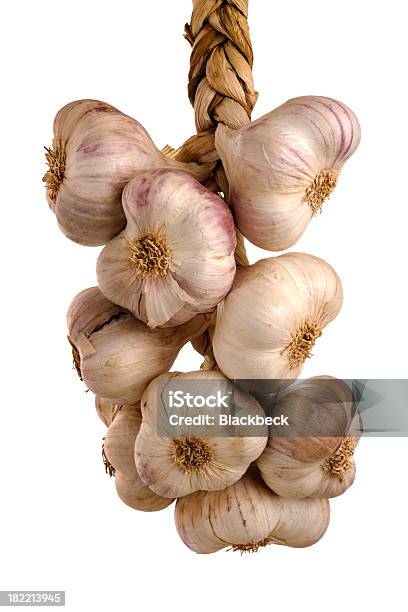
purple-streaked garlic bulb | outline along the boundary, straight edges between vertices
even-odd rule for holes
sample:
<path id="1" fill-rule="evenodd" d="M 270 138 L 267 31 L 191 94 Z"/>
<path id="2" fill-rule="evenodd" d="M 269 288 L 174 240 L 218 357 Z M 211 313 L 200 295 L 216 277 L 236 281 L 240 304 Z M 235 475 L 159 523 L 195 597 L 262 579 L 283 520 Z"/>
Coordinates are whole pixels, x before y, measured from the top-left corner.
<path id="1" fill-rule="evenodd" d="M 231 289 L 236 269 L 234 255 L 236 240 L 233 218 L 228 207 L 220 197 L 210 192 L 190 175 L 182 171 L 162 169 L 140 173 L 126 187 L 123 194 L 123 207 L 127 221 L 125 230 L 107 244 L 98 258 L 97 271 L 98 285 L 107 298 L 126 308 L 151 327 L 179 325 L 191 319 L 198 313 L 210 313 Z"/>
<path id="2" fill-rule="evenodd" d="M 216 146 L 223 163 L 230 187 L 229 199 L 238 229 L 250 241 L 259 247 L 273 251 L 281 251 L 295 244 L 305 230 L 312 217 L 321 210 L 324 202 L 334 190 L 344 163 L 355 151 L 360 141 L 360 126 L 354 113 L 344 104 L 330 98 L 315 96 L 305 96 L 292 99 L 250 124 L 238 130 L 232 130 L 220 123 L 216 133 Z"/>
<path id="3" fill-rule="evenodd" d="M 321 258 L 301 253 L 290 253 L 262 260 L 252 265 L 238 270 L 232 289 L 224 301 L 219 304 L 213 340 L 213 351 L 219 368 L 230 379 L 263 379 L 271 390 L 275 380 L 278 387 L 300 376 L 305 360 L 311 356 L 316 341 L 322 334 L 323 329 L 339 314 L 343 298 L 341 282 L 333 268 Z"/>
<path id="4" fill-rule="evenodd" d="M 47 150 L 46 157 L 49 168 L 44 178 L 48 203 L 56 215 L 59 226 L 65 235 L 75 242 L 89 246 L 103 245 L 121 231 L 126 223 L 121 204 L 122 191 L 130 179 L 138 172 L 155 168 L 182 168 L 200 180 L 204 180 L 210 171 L 196 164 L 183 164 L 167 157 L 158 150 L 143 126 L 134 119 L 124 114 L 109 104 L 94 100 L 81 100 L 67 104 L 57 114 L 54 121 L 54 135 L 52 147 Z"/>

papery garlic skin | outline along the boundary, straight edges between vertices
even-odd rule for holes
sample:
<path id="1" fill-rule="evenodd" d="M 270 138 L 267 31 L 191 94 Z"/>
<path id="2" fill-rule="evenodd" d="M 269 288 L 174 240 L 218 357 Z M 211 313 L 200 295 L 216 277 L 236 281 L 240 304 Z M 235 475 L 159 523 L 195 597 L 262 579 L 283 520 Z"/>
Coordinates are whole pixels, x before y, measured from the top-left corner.
<path id="1" fill-rule="evenodd" d="M 158 150 L 142 125 L 107 103 L 95 100 L 79 100 L 66 105 L 57 114 L 54 121 L 54 136 L 52 148 L 46 154 L 49 169 L 44 178 L 46 184 L 48 203 L 56 215 L 59 226 L 68 238 L 82 245 L 93 246 L 105 244 L 122 230 L 126 222 L 121 203 L 122 191 L 129 180 L 138 172 L 156 168 L 182 168 L 202 180 L 208 175 L 210 169 L 194 164 L 183 164 L 167 157 Z"/>
<path id="2" fill-rule="evenodd" d="M 139 402 L 146 387 L 151 380 L 171 367 L 183 345 L 196 336 L 204 332 L 209 323 L 205 315 L 199 315 L 184 325 L 174 328 L 151 330 L 129 312 L 106 299 L 96 286 L 82 292 L 75 297 L 68 310 L 67 321 L 70 341 L 73 347 L 77 367 L 87 387 L 97 395 L 109 399 L 115 403 L 133 404 Z"/>
<path id="3" fill-rule="evenodd" d="M 327 324 L 336 317 L 341 307 L 343 298 L 341 282 L 333 268 L 323 260 L 311 255 L 299 253 L 289 253 L 277 257 L 265 259 L 238 271 L 231 292 L 218 307 L 216 324 L 213 339 L 214 356 L 221 370 L 229 379 L 263 379 L 273 387 L 273 381 L 289 381 L 299 376 L 305 361 L 312 353 L 313 346 Z"/>
<path id="4" fill-rule="evenodd" d="M 152 490 L 143 483 L 137 472 L 134 460 L 134 448 L 135 440 L 140 428 L 141 420 L 140 405 L 122 405 L 117 412 L 115 418 L 109 427 L 104 440 L 104 451 L 107 459 L 115 471 L 115 484 L 120 499 L 129 506 L 137 510 L 146 511 L 158 511 L 170 505 L 173 500 L 156 495 Z"/>
<path id="5" fill-rule="evenodd" d="M 98 415 L 102 422 L 108 427 L 112 424 L 115 418 L 121 409 L 122 405 L 113 403 L 109 400 L 95 396 L 95 407 Z"/>
<path id="6" fill-rule="evenodd" d="M 220 407 L 206 408 L 206 414 L 214 416 L 214 424 L 208 426 L 204 435 L 198 433 L 196 427 L 182 424 L 172 427 L 165 427 L 169 409 L 166 404 L 170 382 L 172 390 L 178 384 L 194 381 L 194 389 L 202 387 L 202 395 L 207 397 L 221 390 L 224 395 L 233 387 L 220 372 L 201 371 L 180 374 L 176 373 L 164 374 L 152 382 L 143 395 L 141 404 L 143 420 L 135 445 L 135 460 L 137 469 L 143 481 L 157 494 L 168 497 L 181 497 L 198 490 L 215 490 L 224 489 L 241 478 L 251 464 L 262 452 L 265 447 L 268 431 L 266 426 L 260 427 L 256 432 L 252 431 L 245 436 L 239 427 L 230 435 L 215 422 L 220 411 Z M 238 390 L 234 390 L 234 405 L 242 409 L 245 414 L 263 415 L 263 411 L 255 399 Z M 197 408 L 185 406 L 177 409 L 177 416 L 196 416 Z"/>
<path id="7" fill-rule="evenodd" d="M 200 368 L 207 371 L 212 370 L 217 370 L 219 369 L 216 363 L 213 351 L 212 343 L 212 339 L 214 331 L 215 326 L 216 314 L 216 310 L 212 316 L 212 320 L 207 330 L 201 335 L 191 341 L 191 344 L 195 351 L 204 357 L 204 360 Z"/>
<path id="8" fill-rule="evenodd" d="M 273 407 L 273 412 L 277 414 L 285 413 L 291 425 L 290 431 L 286 431 L 281 435 L 277 428 L 272 431 L 265 449 L 256 462 L 264 482 L 277 494 L 286 498 L 332 498 L 341 495 L 353 484 L 355 476 L 355 466 L 353 455 L 362 432 L 360 416 L 357 411 L 352 391 L 345 382 L 326 376 L 303 380 L 279 394 Z"/>
<path id="9" fill-rule="evenodd" d="M 323 536 L 329 524 L 330 508 L 327 500 L 308 499 L 304 500 L 285 500 L 269 490 L 257 475 L 248 472 L 238 482 L 224 490 L 207 492 L 200 491 L 179 499 L 176 504 L 175 513 L 176 528 L 183 542 L 192 550 L 198 553 L 207 554 L 231 547 L 242 552 L 254 552 L 270 544 L 276 544 L 294 547 L 306 547 L 314 544 Z"/>
<path id="10" fill-rule="evenodd" d="M 305 230 L 312 217 L 320 210 L 324 201 L 334 189 L 343 165 L 356 149 L 360 141 L 360 126 L 354 113 L 344 104 L 330 98 L 315 96 L 303 96 L 288 101 L 276 109 L 239 130 L 233 130 L 222 124 L 218 125 L 215 141 L 229 182 L 229 200 L 238 229 L 251 242 L 259 247 L 273 251 L 281 251 L 295 244 Z"/>
<path id="11" fill-rule="evenodd" d="M 229 208 L 221 198 L 206 189 L 190 175 L 176 170 L 163 169 L 141 173 L 126 186 L 123 195 L 123 207 L 127 221 L 126 229 L 105 246 L 98 259 L 97 270 L 98 283 L 103 293 L 110 299 L 126 308 L 151 327 L 179 325 L 191 319 L 198 313 L 211 312 L 225 296 L 231 287 L 236 269 L 234 255 L 236 240 L 234 222 Z"/>

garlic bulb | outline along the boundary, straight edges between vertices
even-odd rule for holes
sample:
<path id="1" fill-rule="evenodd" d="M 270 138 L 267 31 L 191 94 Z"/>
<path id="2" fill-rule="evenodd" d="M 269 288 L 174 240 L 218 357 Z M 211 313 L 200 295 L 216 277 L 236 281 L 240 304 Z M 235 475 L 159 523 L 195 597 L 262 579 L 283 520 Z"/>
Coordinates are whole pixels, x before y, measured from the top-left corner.
<path id="1" fill-rule="evenodd" d="M 171 390 L 188 388 L 199 392 L 203 397 L 217 396 L 218 392 L 227 396 L 233 385 L 218 372 L 205 372 L 201 371 L 181 374 L 175 373 L 165 374 L 154 380 L 146 390 L 142 398 L 142 412 L 143 420 L 135 447 L 135 459 L 137 469 L 143 481 L 157 494 L 168 497 L 181 497 L 198 490 L 217 490 L 225 488 L 240 479 L 250 465 L 261 453 L 265 446 L 268 433 L 266 426 L 261 426 L 257 437 L 252 429 L 247 437 L 242 435 L 243 431 L 238 428 L 234 431 L 224 429 L 216 420 L 220 411 L 220 407 L 207 407 L 204 412 L 214 421 L 199 429 L 193 424 L 186 423 L 185 418 L 197 416 L 197 408 L 185 404 L 176 410 L 169 407 L 168 399 Z M 242 392 L 234 390 L 231 408 L 238 407 L 246 414 L 263 415 L 263 411 L 253 398 Z M 177 422 L 172 427 L 168 420 L 172 414 L 177 417 Z"/>
<path id="2" fill-rule="evenodd" d="M 116 416 L 109 428 L 104 440 L 104 451 L 107 459 L 115 471 L 115 484 L 119 496 L 125 504 L 137 510 L 148 511 L 157 511 L 169 506 L 173 500 L 156 495 L 152 490 L 143 483 L 137 472 L 134 460 L 134 450 L 135 440 L 141 424 L 140 405 L 122 405 L 117 412 Z"/>
<path id="3" fill-rule="evenodd" d="M 234 254 L 236 239 L 233 219 L 228 207 L 221 198 L 210 192 L 188 174 L 175 170 L 164 169 L 141 173 L 128 184 L 123 193 L 123 206 L 127 221 L 126 229 L 112 240 L 102 251 L 98 259 L 97 272 L 98 283 L 105 296 L 126 308 L 151 327 L 179 325 L 191 319 L 198 313 L 211 312 L 225 296 L 231 287 L 235 273 L 235 263 Z"/>
<path id="4" fill-rule="evenodd" d="M 101 397 L 107 398 L 116 403 L 132 404 L 140 401 L 143 391 L 151 380 L 170 368 L 182 346 L 196 336 L 204 332 L 208 325 L 207 316 L 199 315 L 184 325 L 174 328 L 151 330 L 129 312 L 106 299 L 97 287 L 86 290 L 77 295 L 72 302 L 67 313 L 69 336 L 77 369 L 88 388 Z"/>
<path id="5" fill-rule="evenodd" d="M 238 130 L 231 130 L 220 122 L 216 134 L 216 146 L 221 158 L 229 183 L 229 202 L 232 207 L 237 227 L 246 238 L 259 247 L 274 251 L 283 250 L 295 244 L 303 233 L 312 217 L 320 211 L 324 202 L 334 189 L 344 163 L 355 151 L 360 141 L 360 126 L 354 113 L 342 103 L 332 99 L 318 96 L 305 96 L 292 99 L 254 122 Z"/>
<path id="6" fill-rule="evenodd" d="M 294 547 L 306 547 L 314 544 L 323 536 L 329 524 L 330 510 L 328 501 L 315 499 L 295 500 L 283 499 L 268 489 L 264 483 L 254 474 L 246 473 L 241 480 L 224 490 L 207 492 L 200 491 L 179 499 L 176 504 L 175 515 L 176 528 L 183 542 L 192 550 L 198 553 L 212 553 L 227 547 L 243 552 L 255 552 L 261 548 L 270 544 L 276 544 Z"/>
<path id="7" fill-rule="evenodd" d="M 306 358 L 310 357 L 315 342 L 326 325 L 336 317 L 342 305 L 342 289 L 340 280 L 332 267 L 321 259 L 310 255 L 298 253 L 289 253 L 277 257 L 261 260 L 245 269 L 239 269 L 231 292 L 219 306 L 213 340 L 213 348 L 216 360 L 222 372 L 230 379 L 266 379 L 267 390 L 274 390 L 271 380 L 290 380 L 299 376 Z"/>
<path id="8" fill-rule="evenodd" d="M 110 426 L 120 410 L 121 410 L 122 405 L 113 403 L 110 401 L 99 397 L 95 397 L 95 407 L 98 415 L 102 422 L 108 427 Z"/>
<path id="9" fill-rule="evenodd" d="M 273 413 L 286 415 L 290 424 L 290 430 L 283 433 L 273 431 L 266 448 L 256 462 L 263 480 L 274 492 L 283 497 L 296 498 L 316 497 L 321 498 L 331 498 L 342 494 L 352 485 L 355 475 L 355 467 L 353 455 L 361 434 L 360 416 L 357 412 L 352 391 L 345 382 L 331 377 L 316 377 L 298 383 L 279 394 L 273 406 Z"/>
<path id="10" fill-rule="evenodd" d="M 138 172 L 156 168 L 179 168 L 191 173 L 200 180 L 204 180 L 210 172 L 209 168 L 201 167 L 197 164 L 183 164 L 163 155 L 156 147 L 147 132 L 137 121 L 104 102 L 93 100 L 80 100 L 66 105 L 57 113 L 54 123 L 54 137 L 52 147 L 47 150 L 46 157 L 49 168 L 44 177 L 48 202 L 55 214 L 60 228 L 69 239 L 84 245 L 93 246 L 105 244 L 123 229 L 126 223 L 121 204 L 121 194 L 128 181 Z"/>

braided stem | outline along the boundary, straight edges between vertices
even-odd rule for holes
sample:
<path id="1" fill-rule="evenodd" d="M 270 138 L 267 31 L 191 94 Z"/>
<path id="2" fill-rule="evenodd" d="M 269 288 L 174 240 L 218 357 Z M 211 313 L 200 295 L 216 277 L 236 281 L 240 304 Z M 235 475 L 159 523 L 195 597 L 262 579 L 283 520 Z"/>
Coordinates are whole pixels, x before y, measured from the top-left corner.
<path id="1" fill-rule="evenodd" d="M 185 36 L 192 47 L 189 72 L 188 93 L 190 101 L 194 108 L 197 134 L 189 139 L 177 152 L 176 159 L 185 162 L 194 162 L 214 166 L 213 174 L 205 185 L 211 190 L 221 192 L 228 203 L 229 191 L 228 182 L 219 156 L 215 147 L 215 132 L 219 122 L 233 129 L 238 129 L 250 123 L 252 111 L 257 99 L 252 76 L 253 54 L 248 23 L 248 0 L 193 0 L 193 10 L 190 24 L 185 25 Z M 204 343 L 206 348 L 200 351 L 204 357 L 203 369 L 208 370 L 218 369 L 209 336 Z M 235 257 L 237 265 L 244 266 L 248 265 L 243 236 L 236 228 L 237 242 Z"/>
<path id="2" fill-rule="evenodd" d="M 215 131 L 219 122 L 233 129 L 238 129 L 248 124 L 251 119 L 251 114 L 257 99 L 252 76 L 253 56 L 248 23 L 248 0 L 193 0 L 193 11 L 190 24 L 185 25 L 185 36 L 192 46 L 189 75 L 188 94 L 195 111 L 195 119 L 197 134 L 191 138 L 180 148 L 176 158 L 182 161 L 193 161 L 204 164 L 213 163 L 214 167 L 213 175 L 207 185 L 211 189 L 221 192 L 228 203 L 228 184 L 222 164 L 214 144 Z M 237 230 L 236 260 L 238 265 L 248 265 L 243 238 Z"/>

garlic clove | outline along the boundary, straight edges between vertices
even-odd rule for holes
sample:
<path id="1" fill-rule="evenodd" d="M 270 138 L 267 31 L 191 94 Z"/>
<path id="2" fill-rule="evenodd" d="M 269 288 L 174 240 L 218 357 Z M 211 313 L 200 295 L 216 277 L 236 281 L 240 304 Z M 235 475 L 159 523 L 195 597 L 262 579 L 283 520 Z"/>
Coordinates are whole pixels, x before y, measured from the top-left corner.
<path id="1" fill-rule="evenodd" d="M 329 525 L 330 517 L 330 506 L 328 500 L 324 499 L 318 499 L 286 500 L 281 497 L 276 496 L 276 501 L 279 505 L 281 509 L 281 518 L 278 526 L 274 531 L 273 536 L 279 544 L 297 548 L 304 548 L 313 545 L 321 539 L 326 532 Z"/>
<path id="2" fill-rule="evenodd" d="M 243 546 L 255 546 L 264 541 L 271 535 L 279 524 L 280 516 L 279 509 L 274 502 L 274 496 L 269 494 L 258 480 L 245 476 L 231 487 L 227 494 L 220 492 L 210 499 L 209 505 L 211 520 L 214 529 L 214 533 L 219 534 L 222 540 L 236 547 Z"/>
<path id="3" fill-rule="evenodd" d="M 238 428 L 229 435 L 216 423 L 221 407 L 206 408 L 205 413 L 215 421 L 204 430 L 193 425 L 186 425 L 184 419 L 188 417 L 196 416 L 198 409 L 185 404 L 175 411 L 177 417 L 184 420 L 172 428 L 168 422 L 170 408 L 168 404 L 169 391 L 178 387 L 184 389 L 188 383 L 188 388 L 206 397 L 212 395 L 216 396 L 218 391 L 223 395 L 227 395 L 232 386 L 220 372 L 201 371 L 188 373 L 171 373 L 165 374 L 154 380 L 145 391 L 142 400 L 142 412 L 143 420 L 135 447 L 135 458 L 137 469 L 143 481 L 157 494 L 168 497 L 181 497 L 198 490 L 214 490 L 223 489 L 240 479 L 250 465 L 261 453 L 265 447 L 267 435 L 267 427 L 260 428 L 259 435 L 255 436 L 253 430 L 249 434 Z M 253 398 L 242 392 L 234 390 L 233 403 L 247 413 L 263 415 L 263 411 Z"/>
<path id="4" fill-rule="evenodd" d="M 217 127 L 215 140 L 229 183 L 229 202 L 232 207 L 237 227 L 246 238 L 259 247 L 274 251 L 284 250 L 296 243 L 314 215 L 321 211 L 324 202 L 334 190 L 344 163 L 354 153 L 360 141 L 360 126 L 354 113 L 342 103 L 330 98 L 315 96 L 305 96 L 292 99 L 271 112 L 238 130 L 233 130 L 222 124 Z"/>
<path id="5" fill-rule="evenodd" d="M 151 330 L 129 312 L 106 299 L 96 286 L 82 292 L 72 301 L 67 314 L 67 323 L 77 369 L 88 388 L 101 397 L 107 398 L 116 403 L 132 404 L 139 402 L 146 387 L 151 380 L 170 368 L 182 346 L 205 331 L 210 322 L 206 315 L 198 315 L 186 324 L 174 328 Z"/>
<path id="6" fill-rule="evenodd" d="M 352 460 L 346 470 L 341 477 L 335 476 L 331 473 L 324 473 L 322 478 L 319 481 L 318 486 L 314 487 L 310 495 L 310 496 L 324 499 L 335 498 L 345 493 L 354 483 L 356 472 L 356 466 L 354 461 Z"/>
<path id="7" fill-rule="evenodd" d="M 123 206 L 127 221 L 126 229 L 103 249 L 98 259 L 97 270 L 98 283 L 105 296 L 126 308 L 152 328 L 179 325 L 191 319 L 198 313 L 210 313 L 225 296 L 231 287 L 236 270 L 234 255 L 236 240 L 233 218 L 226 204 L 221 198 L 207 190 L 188 174 L 174 170 L 163 169 L 139 174 L 128 184 L 123 194 Z"/>
<path id="8" fill-rule="evenodd" d="M 115 471 L 115 484 L 120 499 L 129 506 L 137 510 L 148 511 L 157 511 L 169 506 L 173 500 L 155 495 L 142 481 L 137 472 L 134 460 L 134 447 L 136 437 L 140 428 L 141 420 L 140 405 L 123 405 L 108 430 L 104 440 L 104 451 L 107 459 Z"/>
<path id="9" fill-rule="evenodd" d="M 162 510 L 172 504 L 174 500 L 161 497 L 155 494 L 144 484 L 137 474 L 132 478 L 124 478 L 120 475 L 115 477 L 115 485 L 117 493 L 122 502 L 133 509 L 145 512 L 154 512 Z"/>
<path id="10" fill-rule="evenodd" d="M 203 554 L 210 554 L 218 551 L 222 549 L 226 546 L 225 542 L 220 539 L 214 531 L 209 519 L 210 515 L 210 504 L 217 492 L 198 491 L 187 496 L 177 500 L 175 508 L 175 523 L 178 534 L 185 545 L 192 551 Z M 259 537 L 257 533 L 255 537 Z"/>
<path id="11" fill-rule="evenodd" d="M 268 233 L 268 237 L 273 234 L 273 249 L 268 247 L 267 250 L 278 251 L 283 251 L 295 244 L 306 229 L 312 217 L 312 213 L 308 207 L 299 207 L 299 199 L 303 197 L 303 192 L 299 191 L 295 193 L 285 194 L 277 193 L 274 197 L 273 209 L 271 209 L 271 197 L 267 194 L 261 194 L 257 198 L 246 203 L 245 215 L 252 220 L 247 222 L 251 229 L 245 229 L 245 233 L 251 232 L 251 237 L 250 241 L 254 244 L 256 244 L 254 236 L 262 235 Z M 267 248 L 265 242 L 263 245 L 257 244 L 263 248 Z M 236 215 L 233 205 L 230 206 Z"/>
<path id="12" fill-rule="evenodd" d="M 124 187 L 134 175 L 147 169 L 162 168 L 175 168 L 190 172 L 199 180 L 205 180 L 211 172 L 211 168 L 192 163 L 182 163 L 168 157 L 158 150 L 144 128 L 135 120 L 106 103 L 94 100 L 79 100 L 63 107 L 58 113 L 54 122 L 54 137 L 52 147 L 46 151 L 46 158 L 49 168 L 44 178 L 48 203 L 56 215 L 59 226 L 68 238 L 83 245 L 94 246 L 105 244 L 122 230 L 126 223 L 121 203 L 121 197 Z"/>
<path id="13" fill-rule="evenodd" d="M 240 552 L 255 552 L 268 545 L 275 544 L 297 547 L 305 547 L 316 543 L 324 534 L 328 526 L 330 515 L 329 501 L 320 499 L 288 500 L 281 498 L 267 488 L 254 472 L 247 472 L 241 480 L 222 491 L 197 492 L 177 500 L 175 511 L 176 528 L 183 542 L 192 550 L 198 553 L 207 554 L 229 547 Z"/>
<path id="14" fill-rule="evenodd" d="M 343 297 L 340 279 L 331 266 L 321 259 L 303 253 L 289 253 L 278 257 L 261 260 L 247 268 L 239 270 L 230 293 L 218 307 L 213 343 L 214 355 L 221 370 L 229 379 L 260 379 L 265 381 L 266 393 L 285 385 L 300 375 L 305 360 L 311 356 L 314 345 L 324 329 L 337 315 L 341 307 Z"/>
<path id="15" fill-rule="evenodd" d="M 201 305 L 200 302 L 186 292 L 178 283 L 173 276 L 167 275 L 166 277 L 158 280 L 148 279 L 143 283 L 143 288 L 139 291 L 138 295 L 144 295 L 144 306 L 138 312 L 145 313 L 145 318 L 148 323 L 149 327 L 154 328 L 161 325 L 168 327 L 181 324 L 191 319 L 200 311 L 208 311 L 209 309 Z"/>
<path id="16" fill-rule="evenodd" d="M 104 450 L 107 458 L 116 471 L 121 473 L 128 478 L 132 477 L 135 470 L 135 466 L 133 452 L 134 443 L 141 424 L 141 416 L 140 403 L 133 405 L 122 405 L 117 413 L 116 417 L 109 427 L 104 440 Z"/>

